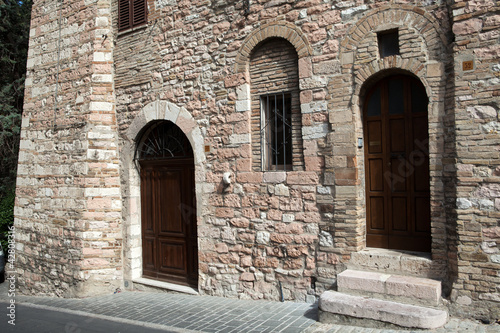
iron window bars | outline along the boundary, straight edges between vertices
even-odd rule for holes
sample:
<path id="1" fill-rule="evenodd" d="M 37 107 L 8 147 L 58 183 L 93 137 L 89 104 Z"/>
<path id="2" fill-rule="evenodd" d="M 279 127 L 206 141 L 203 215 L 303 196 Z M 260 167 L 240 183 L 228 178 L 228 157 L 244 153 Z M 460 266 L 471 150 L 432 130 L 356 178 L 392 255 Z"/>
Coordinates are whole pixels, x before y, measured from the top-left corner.
<path id="1" fill-rule="evenodd" d="M 292 132 L 291 109 L 291 93 L 282 93 L 262 95 L 260 99 L 261 105 L 261 136 L 262 170 L 292 170 Z"/>

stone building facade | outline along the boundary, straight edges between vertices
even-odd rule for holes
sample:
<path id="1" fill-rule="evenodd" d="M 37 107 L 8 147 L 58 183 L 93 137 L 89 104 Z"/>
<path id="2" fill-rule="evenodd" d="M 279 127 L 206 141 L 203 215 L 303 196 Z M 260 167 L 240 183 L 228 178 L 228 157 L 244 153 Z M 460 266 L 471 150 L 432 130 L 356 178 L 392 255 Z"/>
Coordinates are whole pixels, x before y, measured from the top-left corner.
<path id="1" fill-rule="evenodd" d="M 92 0 L 38 0 L 33 5 L 15 214 L 18 284 L 23 293 L 80 296 L 122 288 L 135 288 L 159 280 L 176 281 L 203 295 L 277 300 L 312 301 L 324 291 L 336 288 L 337 275 L 349 266 L 441 280 L 445 302 L 454 315 L 494 318 L 500 317 L 500 153 L 499 96 L 500 87 L 499 4 L 493 0 L 364 1 L 292 0 L 252 1 L 214 0 L 147 0 L 144 23 L 119 28 L 118 24 L 138 1 Z M 178 225 L 155 233 L 157 215 L 173 216 L 193 230 L 194 238 L 170 239 Z M 182 143 L 184 151 L 167 159 L 153 153 L 155 139 L 167 151 L 166 136 Z M 381 256 L 371 248 L 394 249 Z M 414 250 L 411 256 L 400 256 L 401 250 Z M 401 115 L 391 107 L 401 103 Z"/>

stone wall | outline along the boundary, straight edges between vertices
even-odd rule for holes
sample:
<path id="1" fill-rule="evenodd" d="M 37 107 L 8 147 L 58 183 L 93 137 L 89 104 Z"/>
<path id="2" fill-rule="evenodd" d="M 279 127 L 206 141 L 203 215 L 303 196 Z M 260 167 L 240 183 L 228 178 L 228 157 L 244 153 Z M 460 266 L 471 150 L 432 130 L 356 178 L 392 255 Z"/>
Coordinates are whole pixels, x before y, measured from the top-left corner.
<path id="1" fill-rule="evenodd" d="M 500 80 L 500 47 L 498 43 L 500 23 L 499 6 L 497 1 L 454 1 L 452 8 L 453 12 L 454 54 L 454 76 L 455 94 L 454 99 L 456 168 L 452 171 L 456 173 L 456 224 L 457 270 L 453 286 L 452 299 L 455 310 L 462 314 L 467 315 L 473 312 L 482 316 L 494 318 L 500 317 L 500 183 L 500 144 L 499 104 Z"/>
<path id="2" fill-rule="evenodd" d="M 443 279 L 445 292 L 450 293 L 458 267 L 455 229 L 455 134 L 452 129 L 455 125 L 454 104 L 453 57 L 462 51 L 452 49 L 452 17 L 456 10 L 439 1 L 426 4 L 405 1 L 372 3 L 303 1 L 299 2 L 252 2 L 247 10 L 242 2 L 222 1 L 206 2 L 149 1 L 149 24 L 141 30 L 119 34 L 115 50 L 118 118 L 122 134 L 145 106 L 164 100 L 188 111 L 201 130 L 204 145 L 210 146 L 199 188 L 200 260 L 200 291 L 217 295 L 275 299 L 279 297 L 278 282 L 282 282 L 286 299 L 304 300 L 306 295 L 315 295 L 335 284 L 336 274 L 342 270 L 351 253 L 364 248 L 365 220 L 363 150 L 357 147 L 357 138 L 363 138 L 361 114 L 364 93 L 381 73 L 402 72 L 417 76 L 425 86 L 429 97 L 429 124 L 433 245 L 432 253 L 433 263 L 428 276 Z M 299 83 L 305 173 L 263 173 L 250 170 L 251 147 L 246 132 L 251 123 L 249 112 L 252 96 L 248 69 L 252 53 L 266 38 L 283 38 L 294 46 L 298 55 Z M 398 28 L 400 39 L 400 55 L 381 59 L 377 47 L 377 32 Z M 236 181 L 228 190 L 223 192 L 220 181 L 224 171 L 230 171 Z M 491 238 L 496 229 L 485 231 Z M 129 146 L 135 138 L 127 137 Z M 493 27 L 494 18 L 488 20 Z"/>
<path id="3" fill-rule="evenodd" d="M 116 32 L 117 0 L 76 1 L 63 4 L 60 40 L 58 20 L 60 2 L 42 1 L 34 5 L 16 206 L 16 226 L 19 230 L 18 269 L 26 277 L 19 281 L 23 291 L 70 294 L 94 284 L 108 289 L 141 276 L 140 187 L 134 156 L 136 135 L 153 120 L 166 119 L 176 123 L 187 135 L 195 153 L 200 274 L 199 293 L 231 297 L 280 300 L 311 301 L 325 289 L 335 288 L 336 278 L 349 261 L 352 253 L 365 248 L 365 179 L 364 150 L 357 145 L 363 134 L 361 112 L 366 91 L 382 76 L 397 72 L 419 78 L 429 97 L 428 115 L 431 199 L 432 265 L 427 276 L 442 280 L 454 314 L 498 318 L 499 252 L 498 87 L 499 83 L 498 10 L 494 1 L 250 1 L 215 0 L 209 1 L 148 0 L 148 24 L 130 31 Z M 249 68 L 255 50 L 267 40 L 279 38 L 296 49 L 303 162 L 291 172 L 270 172 L 252 166 L 252 100 L 255 96 Z M 399 30 L 399 54 L 381 58 L 378 49 L 377 32 Z M 233 185 L 225 189 L 221 175 L 230 171 Z M 61 48 L 60 60 L 56 62 L 59 39 Z"/>
<path id="4" fill-rule="evenodd" d="M 59 296 L 86 295 L 99 290 L 111 290 L 121 285 L 121 194 L 119 188 L 119 173 L 116 120 L 114 103 L 111 19 L 109 1 L 81 1 L 65 2 L 50 0 L 36 2 L 33 7 L 30 35 L 29 55 L 17 182 L 17 194 L 15 212 L 15 225 L 17 232 L 17 258 L 18 286 L 22 292 Z"/>
<path id="5" fill-rule="evenodd" d="M 389 7 L 354 6 L 349 3 L 328 4 L 314 1 L 293 3 L 252 3 L 246 16 L 242 2 L 150 2 L 149 23 L 144 29 L 118 34 L 115 52 L 118 120 L 123 134 L 131 123 L 151 102 L 164 100 L 188 111 L 201 129 L 204 139 L 202 144 L 212 147 L 204 164 L 206 173 L 200 176 L 199 211 L 203 212 L 199 220 L 201 291 L 215 295 L 279 299 L 278 282 L 282 282 L 286 299 L 306 300 L 306 295 L 316 295 L 335 284 L 336 273 L 341 271 L 351 252 L 364 248 L 364 176 L 363 155 L 357 147 L 357 137 L 362 137 L 359 108 L 359 96 L 362 84 L 373 74 L 382 69 L 402 68 L 422 78 L 434 77 L 436 89 L 442 87 L 445 27 L 440 28 L 434 15 L 414 14 L 414 7 L 401 5 L 395 17 L 385 17 Z M 252 92 L 248 69 L 252 53 L 266 38 L 283 38 L 295 47 L 298 57 L 299 82 L 304 162 L 305 172 L 260 172 L 250 169 L 251 151 L 249 134 Z M 401 57 L 391 62 L 379 62 L 375 29 L 387 29 L 387 22 L 395 22 L 391 27 L 401 27 Z M 437 236 L 435 276 L 441 277 L 447 255 L 438 253 L 444 246 Z M 222 172 L 231 171 L 235 183 L 224 192 L 221 185 Z M 433 5 L 430 10 L 446 18 L 446 8 Z M 428 88 L 437 104 L 442 96 Z M 368 71 L 361 65 L 371 61 L 374 67 Z M 435 224 L 444 232 L 444 223 L 437 218 Z M 363 17 L 366 24 L 358 29 L 356 24 Z M 134 138 L 126 136 L 128 147 Z"/>

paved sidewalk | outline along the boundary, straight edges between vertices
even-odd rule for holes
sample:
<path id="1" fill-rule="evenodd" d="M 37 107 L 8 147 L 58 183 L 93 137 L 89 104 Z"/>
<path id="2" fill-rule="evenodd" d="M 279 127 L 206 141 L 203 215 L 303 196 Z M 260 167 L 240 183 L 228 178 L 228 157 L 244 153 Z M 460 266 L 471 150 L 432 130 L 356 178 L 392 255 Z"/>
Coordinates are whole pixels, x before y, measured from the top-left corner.
<path id="1" fill-rule="evenodd" d="M 16 303 L 22 303 L 28 306 L 57 310 L 66 313 L 91 315 L 97 318 L 161 329 L 172 332 L 261 332 L 348 333 L 377 333 L 404 332 L 395 330 L 366 328 L 328 324 L 317 323 L 317 305 L 301 303 L 242 300 L 208 296 L 197 296 L 180 294 L 145 292 L 125 292 L 82 299 L 68 299 L 44 297 L 37 297 L 16 295 Z M 476 321 L 468 320 L 462 320 L 453 318 L 444 327 L 434 330 L 417 332 L 464 332 L 487 333 L 500 332 L 500 325 L 483 325 Z M 6 294 L 0 293 L 0 299 L 6 300 Z"/>
<path id="2" fill-rule="evenodd" d="M 80 314 L 84 313 L 97 315 L 101 318 L 124 320 L 128 323 L 141 322 L 152 328 L 164 328 L 169 331 L 186 332 L 288 332 L 300 332 L 313 325 L 317 322 L 317 309 L 315 305 L 302 303 L 258 301 L 231 299 L 219 297 L 147 292 L 129 292 L 125 291 L 120 293 L 82 299 L 71 299 L 39 297 L 16 296 L 16 302 L 22 303 L 26 305 L 33 304 L 38 307 L 55 308 L 68 312 L 76 311 Z"/>

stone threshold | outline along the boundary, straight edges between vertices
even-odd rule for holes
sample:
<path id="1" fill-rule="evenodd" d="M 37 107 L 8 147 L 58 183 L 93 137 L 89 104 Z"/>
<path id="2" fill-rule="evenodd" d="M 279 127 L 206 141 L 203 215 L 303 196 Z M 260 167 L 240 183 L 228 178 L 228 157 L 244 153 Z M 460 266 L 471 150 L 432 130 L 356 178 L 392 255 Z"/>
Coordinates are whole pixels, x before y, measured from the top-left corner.
<path id="1" fill-rule="evenodd" d="M 408 251 L 402 250 L 394 250 L 390 249 L 378 248 L 367 247 L 364 249 L 355 253 L 362 255 L 370 255 L 389 256 L 397 258 L 412 258 L 418 260 L 418 259 L 425 260 L 431 260 L 431 253 L 425 252 Z"/>
<path id="2" fill-rule="evenodd" d="M 135 283 L 158 288 L 174 291 L 187 294 L 195 295 L 199 295 L 198 290 L 195 289 L 190 287 L 171 283 L 156 280 L 145 278 L 137 278 L 132 280 L 133 283 Z"/>

